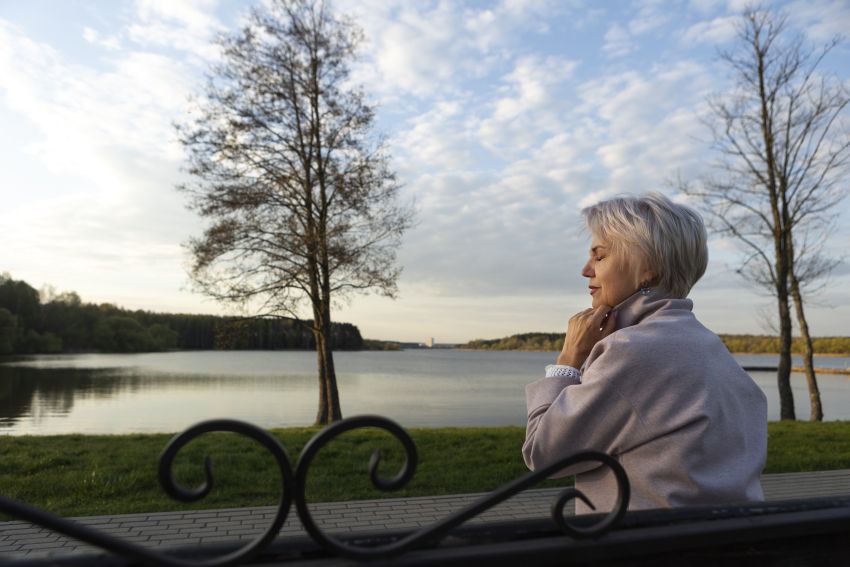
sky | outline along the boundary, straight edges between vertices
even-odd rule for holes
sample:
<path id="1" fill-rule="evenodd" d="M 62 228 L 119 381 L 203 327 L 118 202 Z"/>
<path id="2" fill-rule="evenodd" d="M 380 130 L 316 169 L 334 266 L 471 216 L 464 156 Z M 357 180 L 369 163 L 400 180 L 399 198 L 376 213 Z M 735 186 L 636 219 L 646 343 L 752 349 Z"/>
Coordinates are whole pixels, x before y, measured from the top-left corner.
<path id="1" fill-rule="evenodd" d="M 506 0 L 489 2 L 409 0 L 336 0 L 334 8 L 355 18 L 366 38 L 352 72 L 377 108 L 375 129 L 387 138 L 404 203 L 415 203 L 417 224 L 405 234 L 397 259 L 403 268 L 397 300 L 374 295 L 357 295 L 335 306 L 334 319 L 356 323 L 365 338 L 452 343 L 524 332 L 564 330 L 570 315 L 591 305 L 581 272 L 590 242 L 581 225 L 580 208 L 615 194 L 659 191 L 681 201 L 670 180 L 706 175 L 713 156 L 705 122 L 707 97 L 730 88 L 729 75 L 717 52 L 734 46 L 734 23 L 744 4 L 738 0 Z M 76 292 L 86 301 L 154 311 L 225 314 L 233 311 L 192 291 L 185 243 L 205 226 L 174 187 L 187 178 L 185 155 L 172 124 L 186 118 L 192 95 L 202 92 L 205 73 L 219 58 L 215 35 L 239 30 L 253 2 L 232 0 L 0 0 L 0 270 L 35 286 Z M 734 273 L 742 255 L 736 243 L 712 235 L 708 271 L 691 293 L 697 318 L 717 333 L 769 333 L 775 302 Z M 850 0 L 779 1 L 768 4 L 787 11 L 790 27 L 818 45 L 850 28 Z M 815 336 L 850 335 L 850 267 L 845 260 L 809 306 L 810 329 Z M 850 82 L 850 43 L 844 43 L 825 60 L 822 68 Z M 833 234 L 829 251 L 846 255 L 850 232 L 845 221 Z M 850 199 L 837 212 L 850 219 Z"/>

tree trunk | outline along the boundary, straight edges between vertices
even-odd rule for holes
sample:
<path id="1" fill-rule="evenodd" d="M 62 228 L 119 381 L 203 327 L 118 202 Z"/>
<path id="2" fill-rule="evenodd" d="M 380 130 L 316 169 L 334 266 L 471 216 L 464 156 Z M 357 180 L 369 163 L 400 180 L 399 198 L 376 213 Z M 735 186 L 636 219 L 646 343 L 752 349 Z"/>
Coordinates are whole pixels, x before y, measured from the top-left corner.
<path id="1" fill-rule="evenodd" d="M 804 311 L 803 301 L 796 276 L 791 272 L 791 292 L 795 307 L 797 317 L 804 346 L 803 360 L 809 395 L 810 403 L 810 421 L 823 421 L 823 413 L 821 399 L 813 364 L 813 345 Z"/>
<path id="2" fill-rule="evenodd" d="M 324 340 L 321 335 L 321 331 L 314 324 L 313 332 L 317 357 L 318 377 L 318 393 L 319 397 L 318 402 L 318 410 L 315 425 L 324 425 L 329 423 L 328 396 L 326 388 L 324 360 L 323 351 L 324 351 L 323 344 Z"/>
<path id="3" fill-rule="evenodd" d="M 780 355 L 777 375 L 777 379 L 780 401 L 780 420 L 796 420 L 793 395 L 790 383 L 791 359 L 791 341 L 792 343 L 790 312 L 786 293 L 785 297 L 779 300 L 780 334 Z"/>
<path id="4" fill-rule="evenodd" d="M 325 342 L 325 347 L 323 355 L 325 359 L 325 388 L 328 401 L 328 416 L 329 422 L 338 421 L 342 419 L 342 415 L 334 363 L 333 356 L 333 351 L 330 342 L 330 332 L 328 328 L 328 337 Z"/>
<path id="5" fill-rule="evenodd" d="M 314 335 L 316 339 L 316 350 L 319 373 L 319 402 L 316 425 L 324 425 L 342 419 L 342 416 L 332 351 L 331 338 L 330 309 L 324 305 L 321 309 L 314 309 Z"/>
<path id="6" fill-rule="evenodd" d="M 796 420 L 793 394 L 790 383 L 791 363 L 792 329 L 788 292 L 788 282 L 790 271 L 786 242 L 787 231 L 783 228 L 774 228 L 775 262 L 776 279 L 774 283 L 777 301 L 780 330 L 780 349 L 777 376 L 777 381 L 780 403 L 780 420 Z M 778 205 L 775 201 L 772 205 L 778 227 L 783 227 Z"/>

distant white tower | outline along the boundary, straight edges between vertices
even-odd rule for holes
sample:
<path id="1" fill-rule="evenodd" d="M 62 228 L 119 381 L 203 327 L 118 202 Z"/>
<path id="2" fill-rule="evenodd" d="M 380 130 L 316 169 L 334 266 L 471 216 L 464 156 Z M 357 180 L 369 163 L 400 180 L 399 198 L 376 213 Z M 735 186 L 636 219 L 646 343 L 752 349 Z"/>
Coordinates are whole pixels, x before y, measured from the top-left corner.
<path id="1" fill-rule="evenodd" d="M 427 346 L 429 348 L 433 348 L 435 343 L 435 341 L 434 337 L 429 337 L 425 342 L 425 346 Z"/>

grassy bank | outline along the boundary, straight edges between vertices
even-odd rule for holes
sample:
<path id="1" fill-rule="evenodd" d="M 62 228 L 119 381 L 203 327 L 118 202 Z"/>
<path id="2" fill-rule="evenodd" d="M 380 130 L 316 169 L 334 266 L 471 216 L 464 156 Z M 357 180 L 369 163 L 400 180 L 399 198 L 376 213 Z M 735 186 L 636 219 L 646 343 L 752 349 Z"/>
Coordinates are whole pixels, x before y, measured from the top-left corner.
<path id="1" fill-rule="evenodd" d="M 202 480 L 202 455 L 209 454 L 213 459 L 216 487 L 207 498 L 190 506 L 174 502 L 161 491 L 156 480 L 157 457 L 171 435 L 0 437 L 0 494 L 67 516 L 264 505 L 276 503 L 279 481 L 272 458 L 253 442 L 230 434 L 212 434 L 196 440 L 184 449 L 175 465 L 176 478 L 186 486 L 194 486 Z M 419 451 L 419 465 L 416 475 L 406 488 L 389 494 L 372 489 L 367 475 L 369 456 L 374 448 L 381 448 L 385 456 L 381 469 L 385 477 L 393 476 L 401 464 L 402 448 L 388 435 L 379 431 L 349 432 L 324 448 L 313 464 L 308 481 L 308 498 L 313 502 L 400 496 L 415 496 L 489 491 L 527 472 L 519 455 L 525 429 L 518 427 L 495 428 L 454 428 L 410 430 Z M 850 422 L 771 423 L 767 473 L 850 468 Z M 287 447 L 293 462 L 316 428 L 292 428 L 272 431 Z M 540 487 L 566 485 L 568 480 L 543 482 Z"/>

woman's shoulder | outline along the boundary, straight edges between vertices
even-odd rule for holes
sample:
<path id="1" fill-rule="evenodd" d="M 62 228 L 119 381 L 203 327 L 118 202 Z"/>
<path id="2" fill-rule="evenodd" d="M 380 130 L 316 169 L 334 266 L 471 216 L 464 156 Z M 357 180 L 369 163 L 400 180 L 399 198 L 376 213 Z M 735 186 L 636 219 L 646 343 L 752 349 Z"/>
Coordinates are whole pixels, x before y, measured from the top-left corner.
<path id="1" fill-rule="evenodd" d="M 665 344 L 672 342 L 702 343 L 713 344 L 721 342 L 719 337 L 699 322 L 691 310 L 680 309 L 670 309 L 653 313 L 636 324 L 619 330 L 611 335 L 617 343 L 648 343 L 661 342 Z"/>
<path id="2" fill-rule="evenodd" d="M 690 314 L 672 317 L 668 316 L 647 318 L 639 323 L 616 331 L 599 342 L 593 349 L 586 365 L 587 368 L 598 362 L 598 370 L 606 370 L 609 374 L 625 368 L 630 374 L 637 370 L 648 372 L 655 372 L 673 366 L 688 365 L 690 360 L 716 356 L 728 352 L 719 337 L 706 328 Z"/>
<path id="3" fill-rule="evenodd" d="M 709 331 L 696 320 L 691 312 L 654 314 L 633 325 L 619 329 L 601 341 L 607 343 L 608 347 L 626 351 L 636 349 L 641 352 L 675 342 L 701 340 L 711 340 L 715 335 Z"/>

